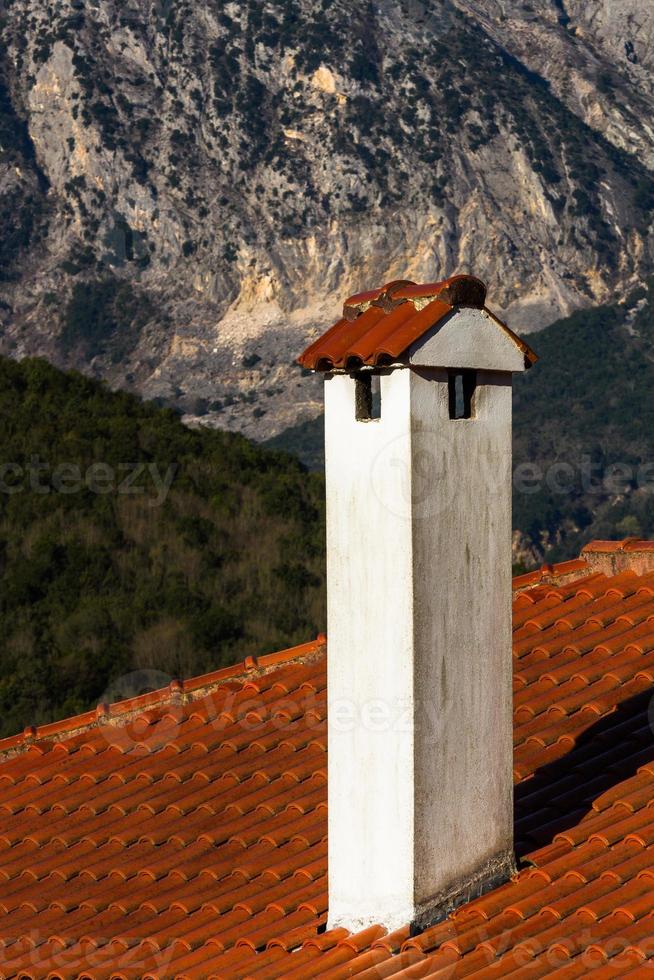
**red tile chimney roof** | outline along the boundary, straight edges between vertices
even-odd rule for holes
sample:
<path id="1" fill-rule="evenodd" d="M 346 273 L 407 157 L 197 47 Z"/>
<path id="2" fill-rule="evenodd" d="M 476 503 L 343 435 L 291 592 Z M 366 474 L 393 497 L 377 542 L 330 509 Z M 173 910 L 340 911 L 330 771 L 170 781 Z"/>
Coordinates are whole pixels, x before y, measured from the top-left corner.
<path id="1" fill-rule="evenodd" d="M 350 297 L 344 304 L 343 318 L 306 349 L 297 361 L 306 369 L 325 371 L 336 369 L 354 370 L 364 365 L 381 367 L 392 363 L 402 356 L 409 347 L 456 308 L 466 307 L 486 310 L 501 329 L 509 335 L 523 353 L 529 366 L 536 362 L 536 356 L 527 345 L 485 307 L 486 287 L 479 279 L 468 275 L 457 275 L 436 283 L 417 284 L 407 280 L 396 280 L 382 287 Z"/>

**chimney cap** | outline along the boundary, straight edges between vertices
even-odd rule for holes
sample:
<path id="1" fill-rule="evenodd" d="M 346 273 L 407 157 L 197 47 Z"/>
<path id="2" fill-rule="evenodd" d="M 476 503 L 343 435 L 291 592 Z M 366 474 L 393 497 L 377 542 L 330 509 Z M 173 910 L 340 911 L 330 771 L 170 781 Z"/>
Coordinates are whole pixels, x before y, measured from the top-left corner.
<path id="1" fill-rule="evenodd" d="M 317 371 L 356 370 L 364 366 L 384 367 L 397 361 L 432 328 L 437 325 L 455 309 L 468 308 L 485 311 L 523 354 L 525 367 L 530 367 L 537 359 L 535 353 L 500 320 L 485 307 L 486 287 L 482 281 L 470 275 L 458 275 L 435 283 L 417 284 L 409 280 L 395 280 L 377 289 L 357 294 L 345 301 L 343 318 L 306 349 L 297 361 L 305 368 Z"/>

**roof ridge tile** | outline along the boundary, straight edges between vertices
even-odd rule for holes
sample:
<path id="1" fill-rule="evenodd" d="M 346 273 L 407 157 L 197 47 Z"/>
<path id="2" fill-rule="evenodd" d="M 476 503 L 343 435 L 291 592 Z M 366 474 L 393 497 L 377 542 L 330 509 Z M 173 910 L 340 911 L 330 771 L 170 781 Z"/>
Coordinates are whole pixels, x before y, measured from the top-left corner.
<path id="1" fill-rule="evenodd" d="M 186 681 L 174 680 L 164 688 L 108 705 L 102 703 L 94 710 L 40 726 L 28 726 L 22 734 L 0 740 L 0 763 L 18 751 L 34 747 L 36 739 L 50 740 L 59 736 L 74 737 L 97 727 L 100 723 L 114 722 L 123 716 L 135 713 L 143 715 L 143 708 L 164 708 L 179 699 L 180 704 L 184 695 L 192 699 L 198 696 L 198 690 L 206 693 L 215 686 L 238 677 L 245 680 L 250 672 L 259 671 L 264 675 L 273 670 L 279 665 L 310 657 L 325 651 L 326 635 L 320 633 L 316 639 L 260 658 L 247 657 L 245 661 Z"/>

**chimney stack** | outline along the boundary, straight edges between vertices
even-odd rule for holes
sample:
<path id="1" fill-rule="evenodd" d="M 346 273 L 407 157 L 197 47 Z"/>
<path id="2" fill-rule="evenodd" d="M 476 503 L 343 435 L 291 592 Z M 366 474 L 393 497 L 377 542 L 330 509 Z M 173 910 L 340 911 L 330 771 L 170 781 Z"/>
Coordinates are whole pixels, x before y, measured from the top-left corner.
<path id="1" fill-rule="evenodd" d="M 514 870 L 513 835 L 511 593 L 511 377 L 537 359 L 528 347 L 484 307 L 486 287 L 471 276 L 461 276 L 426 286 L 400 281 L 346 301 L 343 319 L 303 353 L 300 364 L 324 373 L 327 499 L 329 846 L 329 926 L 357 930 L 377 922 L 391 929 L 437 921 L 461 903 L 506 880 Z"/>

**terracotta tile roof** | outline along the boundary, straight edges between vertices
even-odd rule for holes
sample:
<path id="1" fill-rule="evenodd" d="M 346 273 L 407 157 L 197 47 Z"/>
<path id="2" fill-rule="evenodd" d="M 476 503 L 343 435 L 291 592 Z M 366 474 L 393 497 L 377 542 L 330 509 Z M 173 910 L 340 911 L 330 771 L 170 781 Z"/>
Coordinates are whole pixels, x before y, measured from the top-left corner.
<path id="1" fill-rule="evenodd" d="M 480 280 L 468 275 L 458 275 L 436 283 L 416 284 L 407 280 L 396 280 L 377 289 L 356 295 L 346 300 L 342 319 L 305 350 L 297 361 L 306 369 L 325 371 L 336 369 L 355 369 L 362 366 L 384 366 L 398 360 L 411 345 L 442 320 L 456 307 L 483 308 L 522 351 L 529 365 L 538 359 L 532 350 L 501 321 L 485 307 L 486 287 Z"/>
<path id="2" fill-rule="evenodd" d="M 654 681 L 654 546 L 629 541 L 589 546 L 581 558 L 515 579 L 514 620 L 516 843 L 522 869 L 513 881 L 462 907 L 449 919 L 411 938 L 406 928 L 389 935 L 379 926 L 351 936 L 343 929 L 327 931 L 326 846 L 325 639 L 255 660 L 136 699 L 24 733 L 0 743 L 0 976 L 26 978 L 290 978 L 509 977 L 645 976 L 654 969 L 654 744 L 649 709 Z"/>

